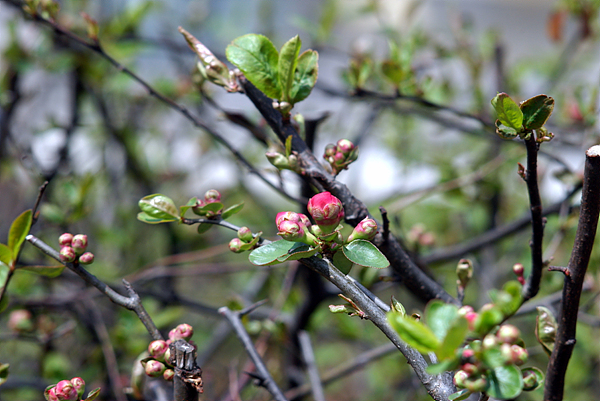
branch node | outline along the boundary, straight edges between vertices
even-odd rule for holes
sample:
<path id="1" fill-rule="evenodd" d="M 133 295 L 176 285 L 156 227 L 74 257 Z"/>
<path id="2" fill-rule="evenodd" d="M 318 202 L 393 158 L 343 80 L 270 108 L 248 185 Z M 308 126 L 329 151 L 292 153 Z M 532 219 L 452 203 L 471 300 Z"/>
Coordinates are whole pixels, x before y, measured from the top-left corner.
<path id="1" fill-rule="evenodd" d="M 560 266 L 549 266 L 548 269 L 548 271 L 558 271 L 563 273 L 566 277 L 570 277 L 571 275 L 570 271 L 568 267 Z"/>

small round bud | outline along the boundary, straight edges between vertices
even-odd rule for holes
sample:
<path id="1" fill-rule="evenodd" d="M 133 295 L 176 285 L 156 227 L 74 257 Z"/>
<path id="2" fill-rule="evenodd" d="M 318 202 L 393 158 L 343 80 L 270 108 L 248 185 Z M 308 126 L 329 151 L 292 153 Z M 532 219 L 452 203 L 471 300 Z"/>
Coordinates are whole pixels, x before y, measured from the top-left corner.
<path id="1" fill-rule="evenodd" d="M 63 233 L 59 238 L 59 244 L 61 247 L 64 246 L 70 246 L 73 238 L 73 235 L 69 233 Z"/>
<path id="2" fill-rule="evenodd" d="M 55 387 L 52 388 L 46 391 L 45 396 L 47 400 L 48 401 L 59 401 L 55 391 Z"/>
<path id="3" fill-rule="evenodd" d="M 473 376 L 479 373 L 480 370 L 478 366 L 472 363 L 466 363 L 462 365 L 461 369 L 469 375 L 467 376 Z"/>
<path id="4" fill-rule="evenodd" d="M 73 237 L 72 241 L 71 246 L 77 255 L 80 255 L 84 253 L 87 247 L 88 242 L 87 235 L 79 234 L 78 234 Z"/>
<path id="5" fill-rule="evenodd" d="M 245 227 L 241 227 L 238 231 L 238 238 L 244 242 L 248 243 L 252 241 L 253 239 L 252 231 L 247 227 L 243 226 Z"/>
<path id="6" fill-rule="evenodd" d="M 468 329 L 472 331 L 475 329 L 475 322 L 479 316 L 478 313 L 474 312 L 467 312 L 464 316 L 468 323 Z"/>
<path id="7" fill-rule="evenodd" d="M 162 376 L 166 368 L 164 364 L 156 360 L 150 360 L 146 362 L 145 367 L 145 372 L 148 376 L 153 377 L 157 377 Z"/>
<path id="8" fill-rule="evenodd" d="M 167 381 L 172 381 L 174 377 L 174 370 L 172 369 L 166 369 L 163 373 L 163 378 Z"/>
<path id="9" fill-rule="evenodd" d="M 31 331 L 35 328 L 32 319 L 32 315 L 30 311 L 25 309 L 20 309 L 18 310 L 14 310 L 10 313 L 8 321 L 8 325 L 9 329 L 13 331 L 18 333 Z"/>
<path id="10" fill-rule="evenodd" d="M 66 263 L 71 263 L 75 260 L 77 256 L 73 248 L 69 246 L 65 246 L 61 248 L 60 253 L 59 251 L 61 261 L 65 262 Z"/>
<path id="11" fill-rule="evenodd" d="M 511 345 L 512 357 L 512 361 L 515 365 L 520 366 L 524 364 L 527 360 L 528 358 L 528 354 L 527 350 L 517 345 Z"/>
<path id="12" fill-rule="evenodd" d="M 233 238 L 229 243 L 229 248 L 232 252 L 236 253 L 240 253 L 244 251 L 241 248 L 245 243 L 241 240 L 238 238 Z"/>
<path id="13" fill-rule="evenodd" d="M 353 150 L 354 150 L 355 146 L 350 140 L 346 139 L 339 139 L 337 143 L 337 150 L 345 155 L 347 155 Z"/>
<path id="14" fill-rule="evenodd" d="M 358 224 L 353 230 L 353 231 L 348 238 L 348 242 L 352 242 L 354 240 L 359 239 L 370 240 L 374 238 L 377 233 L 377 224 L 374 220 L 369 218 L 365 218 L 360 222 Z"/>
<path id="15" fill-rule="evenodd" d="M 286 220 L 281 222 L 278 226 L 278 234 L 284 239 L 290 241 L 301 239 L 305 236 L 304 226 L 301 223 L 289 221 Z"/>
<path id="16" fill-rule="evenodd" d="M 496 334 L 497 339 L 503 343 L 513 344 L 518 340 L 520 336 L 520 332 L 518 328 L 509 324 L 501 326 Z"/>
<path id="17" fill-rule="evenodd" d="M 58 401 L 73 401 L 77 400 L 78 396 L 78 392 L 73 385 L 69 380 L 63 380 L 59 382 L 54 388 L 54 392 Z"/>
<path id="18" fill-rule="evenodd" d="M 317 225 L 319 225 L 322 230 L 325 234 L 334 231 L 335 229 L 342 220 L 344 216 L 344 211 L 343 206 L 340 200 L 328 192 L 322 192 L 312 197 L 308 203 L 307 208 Z"/>
<path id="19" fill-rule="evenodd" d="M 169 339 L 174 342 L 175 341 L 181 339 L 188 340 L 192 337 L 193 333 L 193 329 L 191 325 L 187 324 L 180 324 L 169 332 Z"/>
<path id="20" fill-rule="evenodd" d="M 81 264 L 88 265 L 93 263 L 94 259 L 94 254 L 90 252 L 85 252 L 79 257 L 79 261 Z"/>
<path id="21" fill-rule="evenodd" d="M 523 373 L 523 390 L 528 391 L 535 389 L 538 385 L 538 379 L 536 373 L 531 370 L 524 370 Z"/>
<path id="22" fill-rule="evenodd" d="M 80 377 L 75 377 L 70 380 L 70 381 L 77 392 L 78 396 L 78 398 L 82 398 L 84 393 L 85 387 L 85 381 Z"/>
<path id="23" fill-rule="evenodd" d="M 485 336 L 482 342 L 483 348 L 485 349 L 489 349 L 493 348 L 498 344 L 496 336 L 492 334 L 489 334 Z"/>
<path id="24" fill-rule="evenodd" d="M 167 341 L 161 340 L 155 340 L 150 343 L 148 347 L 148 351 L 151 357 L 158 360 L 162 360 L 166 351 L 169 347 L 166 342 Z"/>
<path id="25" fill-rule="evenodd" d="M 470 312 L 474 312 L 474 310 L 472 306 L 469 305 L 465 305 L 460 308 L 459 307 L 458 314 L 460 316 L 466 316 L 466 314 Z"/>
<path id="26" fill-rule="evenodd" d="M 458 276 L 457 284 L 464 288 L 467 286 L 473 274 L 473 266 L 472 262 L 468 259 L 461 259 L 457 265 L 456 272 L 457 278 Z"/>
<path id="27" fill-rule="evenodd" d="M 523 276 L 524 272 L 524 266 L 520 263 L 518 263 L 513 266 L 513 271 L 515 275 L 519 276 Z"/>
<path id="28" fill-rule="evenodd" d="M 327 144 L 325 148 L 323 157 L 326 159 L 327 159 L 332 156 L 337 152 L 337 146 L 333 144 Z"/>
<path id="29" fill-rule="evenodd" d="M 455 385 L 460 388 L 464 388 L 466 379 L 469 377 L 468 373 L 463 370 L 459 370 L 455 373 L 453 381 Z"/>
<path id="30" fill-rule="evenodd" d="M 216 190 L 215 189 L 211 189 L 206 192 L 204 198 L 205 202 L 208 203 L 220 202 L 221 198 L 221 194 Z"/>
<path id="31" fill-rule="evenodd" d="M 168 345 L 170 344 L 170 340 L 167 340 L 166 342 L 168 347 L 163 356 L 165 365 L 168 366 L 172 366 L 169 361 L 171 355 L 171 351 L 169 346 Z"/>

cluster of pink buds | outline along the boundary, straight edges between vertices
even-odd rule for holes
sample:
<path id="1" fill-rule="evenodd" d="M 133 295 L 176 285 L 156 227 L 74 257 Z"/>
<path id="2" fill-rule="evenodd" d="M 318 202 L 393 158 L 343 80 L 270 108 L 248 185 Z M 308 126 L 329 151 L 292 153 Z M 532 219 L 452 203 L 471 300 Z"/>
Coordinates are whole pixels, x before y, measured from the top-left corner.
<path id="1" fill-rule="evenodd" d="M 82 400 L 85 387 L 85 383 L 83 379 L 79 377 L 75 377 L 70 380 L 62 380 L 55 385 L 47 387 L 44 393 L 45 399 L 48 401 L 75 401 Z"/>
<path id="2" fill-rule="evenodd" d="M 517 280 L 523 285 L 525 285 L 524 270 L 524 266 L 520 263 L 518 263 L 513 266 L 513 271 L 516 276 L 517 276 Z"/>
<path id="3" fill-rule="evenodd" d="M 210 189 L 204 194 L 204 200 L 198 199 L 196 203 L 192 208 L 192 210 L 196 215 L 203 216 L 208 218 L 216 216 L 220 214 L 222 210 L 223 205 L 221 203 L 221 196 L 220 192 L 214 189 Z M 215 208 L 207 207 L 206 206 L 212 204 L 217 204 L 222 206 L 216 210 L 212 210 Z"/>
<path id="4" fill-rule="evenodd" d="M 310 230 L 312 224 L 306 215 L 300 213 L 290 212 L 279 212 L 276 217 L 276 222 L 278 230 L 278 233 L 283 239 L 294 242 L 302 242 L 311 245 L 316 246 L 317 240 Z"/>
<path id="5" fill-rule="evenodd" d="M 232 239 L 229 243 L 229 248 L 232 252 L 239 253 L 255 248 L 258 242 L 259 238 L 262 233 L 259 233 L 255 236 L 249 228 L 244 226 L 239 229 L 237 233 L 238 237 Z"/>
<path id="6" fill-rule="evenodd" d="M 141 362 L 147 375 L 151 377 L 158 377 L 162 376 L 165 380 L 170 381 L 174 378 L 174 371 L 172 366 L 169 362 L 170 358 L 170 352 L 169 345 L 174 342 L 181 339 L 189 341 L 193 334 L 193 329 L 191 325 L 187 324 L 180 324 L 169 332 L 169 336 L 168 340 L 156 340 L 151 342 L 148 347 L 149 357 L 142 360 Z M 194 345 L 191 341 L 190 345 Z"/>
<path id="7" fill-rule="evenodd" d="M 59 238 L 59 244 L 61 247 L 59 254 L 62 261 L 66 263 L 72 263 L 77 261 L 81 264 L 87 265 L 93 263 L 94 259 L 94 255 L 90 252 L 86 252 L 86 250 L 88 243 L 87 235 L 81 234 L 73 235 L 69 233 L 64 233 Z"/>
<path id="8" fill-rule="evenodd" d="M 327 144 L 323 157 L 330 164 L 333 174 L 336 175 L 343 170 L 348 168 L 348 165 L 353 162 L 358 158 L 358 148 L 352 142 L 347 139 L 341 139 L 335 144 Z"/>

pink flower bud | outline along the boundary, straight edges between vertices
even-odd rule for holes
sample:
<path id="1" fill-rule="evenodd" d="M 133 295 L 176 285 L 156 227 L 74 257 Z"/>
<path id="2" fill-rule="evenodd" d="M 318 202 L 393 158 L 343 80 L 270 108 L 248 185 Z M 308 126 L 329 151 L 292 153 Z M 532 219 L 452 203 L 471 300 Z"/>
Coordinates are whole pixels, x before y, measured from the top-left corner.
<path id="1" fill-rule="evenodd" d="M 465 380 L 470 376 L 463 370 L 459 370 L 455 373 L 453 381 L 455 385 L 460 388 L 464 388 L 465 386 Z"/>
<path id="2" fill-rule="evenodd" d="M 10 313 L 8 321 L 8 325 L 9 329 L 17 333 L 31 331 L 34 327 L 32 320 L 32 315 L 30 311 L 25 309 L 21 309 L 19 310 L 14 310 Z"/>
<path id="3" fill-rule="evenodd" d="M 244 242 L 248 243 L 252 241 L 253 239 L 252 231 L 247 227 L 241 227 L 238 231 L 238 238 Z"/>
<path id="4" fill-rule="evenodd" d="M 87 235 L 79 234 L 78 234 L 73 237 L 72 241 L 71 246 L 77 255 L 80 255 L 84 253 L 87 247 L 88 242 Z"/>
<path id="5" fill-rule="evenodd" d="M 276 225 L 279 226 L 279 224 L 283 221 L 288 221 L 299 222 L 301 219 L 300 214 L 301 216 L 301 214 L 289 211 L 284 211 L 286 212 L 279 212 L 276 216 Z"/>
<path id="6" fill-rule="evenodd" d="M 339 139 L 337 143 L 337 150 L 345 155 L 347 155 L 353 150 L 354 150 L 355 146 L 350 140 L 346 139 Z"/>
<path id="7" fill-rule="evenodd" d="M 513 271 L 515 275 L 519 276 L 523 276 L 524 272 L 524 266 L 520 263 L 518 263 L 513 266 Z"/>
<path id="8" fill-rule="evenodd" d="M 527 350 L 517 345 L 511 345 L 512 357 L 512 361 L 515 365 L 520 366 L 524 364 L 527 360 L 528 358 L 528 354 Z"/>
<path id="9" fill-rule="evenodd" d="M 302 223 L 285 220 L 278 225 L 278 234 L 284 239 L 290 241 L 297 241 L 303 239 L 306 234 Z"/>
<path id="10" fill-rule="evenodd" d="M 172 369 L 166 369 L 163 373 L 163 378 L 167 381 L 172 381 L 174 376 L 174 370 Z"/>
<path id="11" fill-rule="evenodd" d="M 76 254 L 73 248 L 69 246 L 65 246 L 61 248 L 60 253 L 59 251 L 61 261 L 66 262 L 64 263 L 69 263 L 73 262 L 76 258 Z"/>
<path id="12" fill-rule="evenodd" d="M 173 342 L 180 339 L 188 340 L 192 337 L 193 333 L 193 329 L 191 325 L 187 324 L 180 324 L 169 332 L 169 339 L 173 341 Z"/>
<path id="13" fill-rule="evenodd" d="M 216 190 L 214 189 L 213 189 L 206 191 L 204 199 L 207 204 L 209 203 L 220 202 L 221 198 L 221 194 Z"/>
<path id="14" fill-rule="evenodd" d="M 469 363 L 465 363 L 461 368 L 468 376 L 472 376 L 477 374 L 478 372 L 479 374 L 479 369 L 475 364 Z"/>
<path id="15" fill-rule="evenodd" d="M 166 351 L 169 347 L 166 342 L 167 341 L 161 340 L 155 340 L 150 343 L 148 347 L 148 351 L 151 357 L 158 360 L 162 360 Z"/>
<path id="16" fill-rule="evenodd" d="M 468 323 L 468 328 L 471 332 L 472 331 L 475 329 L 475 322 L 478 317 L 478 313 L 474 312 L 467 312 L 464 316 Z"/>
<path id="17" fill-rule="evenodd" d="M 474 310 L 472 306 L 468 305 L 463 305 L 458 311 L 458 315 L 463 317 L 467 315 L 466 314 L 470 312 L 474 312 Z"/>
<path id="18" fill-rule="evenodd" d="M 81 264 L 88 265 L 94 262 L 94 254 L 90 252 L 85 252 L 79 257 L 79 261 Z"/>
<path id="19" fill-rule="evenodd" d="M 518 340 L 520 336 L 520 332 L 518 328 L 512 325 L 507 324 L 502 326 L 501 326 L 496 334 L 497 339 L 503 343 L 514 344 Z"/>
<path id="20" fill-rule="evenodd" d="M 46 391 L 45 394 L 44 394 L 47 401 L 59 401 L 55 391 L 55 387 L 54 387 L 49 390 Z"/>
<path id="21" fill-rule="evenodd" d="M 340 200 L 328 192 L 322 192 L 312 197 L 309 201 L 307 207 L 308 211 L 324 233 L 332 232 L 342 220 L 344 216 L 344 211 L 343 206 Z"/>
<path id="22" fill-rule="evenodd" d="M 337 146 L 333 144 L 329 144 L 327 145 L 326 145 L 323 157 L 327 160 L 330 157 L 336 154 L 337 152 Z"/>
<path id="23" fill-rule="evenodd" d="M 229 248 L 232 252 L 236 253 L 240 253 L 244 251 L 240 248 L 244 245 L 244 243 L 241 239 L 237 238 L 233 238 L 229 243 Z"/>
<path id="24" fill-rule="evenodd" d="M 73 235 L 69 233 L 63 233 L 59 238 L 59 244 L 61 247 L 64 246 L 70 246 L 73 238 Z"/>
<path id="25" fill-rule="evenodd" d="M 465 359 L 469 359 L 473 357 L 474 357 L 475 353 L 472 349 L 463 349 L 462 354 L 462 358 Z"/>
<path id="26" fill-rule="evenodd" d="M 77 392 L 78 396 L 78 398 L 82 398 L 84 393 L 85 387 L 85 382 L 82 378 L 78 377 L 74 377 L 70 381 Z"/>
<path id="27" fill-rule="evenodd" d="M 148 361 L 147 361 L 144 368 L 147 375 L 151 377 L 157 377 L 162 376 L 166 368 L 164 364 L 156 360 L 150 360 Z"/>
<path id="28" fill-rule="evenodd" d="M 353 240 L 358 239 L 370 240 L 374 238 L 377 233 L 377 224 L 374 220 L 367 217 L 360 222 L 358 224 L 348 238 L 348 242 L 352 242 Z"/>
<path id="29" fill-rule="evenodd" d="M 78 397 L 77 391 L 73 385 L 69 380 L 63 380 L 59 382 L 54 388 L 54 392 L 58 401 L 76 401 Z"/>
<path id="30" fill-rule="evenodd" d="M 343 153 L 339 152 L 337 152 L 333 157 L 334 163 L 338 165 L 339 165 L 343 164 L 346 159 L 346 157 Z"/>

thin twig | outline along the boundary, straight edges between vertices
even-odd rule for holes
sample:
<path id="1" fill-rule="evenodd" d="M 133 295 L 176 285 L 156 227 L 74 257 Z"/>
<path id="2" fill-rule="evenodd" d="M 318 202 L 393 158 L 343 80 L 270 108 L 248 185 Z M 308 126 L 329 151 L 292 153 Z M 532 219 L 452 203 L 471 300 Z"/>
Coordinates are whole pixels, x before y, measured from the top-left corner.
<path id="1" fill-rule="evenodd" d="M 235 331 L 238 337 L 242 343 L 246 351 L 254 363 L 261 377 L 262 385 L 269 391 L 276 401 L 287 401 L 287 400 L 268 371 L 262 359 L 253 344 L 239 317 L 239 313 L 231 311 L 228 307 L 221 307 L 218 312 L 226 317 Z"/>
<path id="2" fill-rule="evenodd" d="M 315 401 L 325 401 L 325 397 L 314 354 L 309 334 L 304 330 L 300 330 L 298 334 L 299 343 L 304 361 L 306 365 L 311 385 L 312 394 Z"/>
<path id="3" fill-rule="evenodd" d="M 548 364 L 544 396 L 544 401 L 561 401 L 563 397 L 565 376 L 569 360 L 576 342 L 576 328 L 579 304 L 581 294 L 585 276 L 594 243 L 600 211 L 600 145 L 590 147 L 586 153 L 586 159 L 579 221 L 576 233 L 574 245 L 568 265 L 570 275 L 564 275 L 563 300 L 554 347 Z"/>

